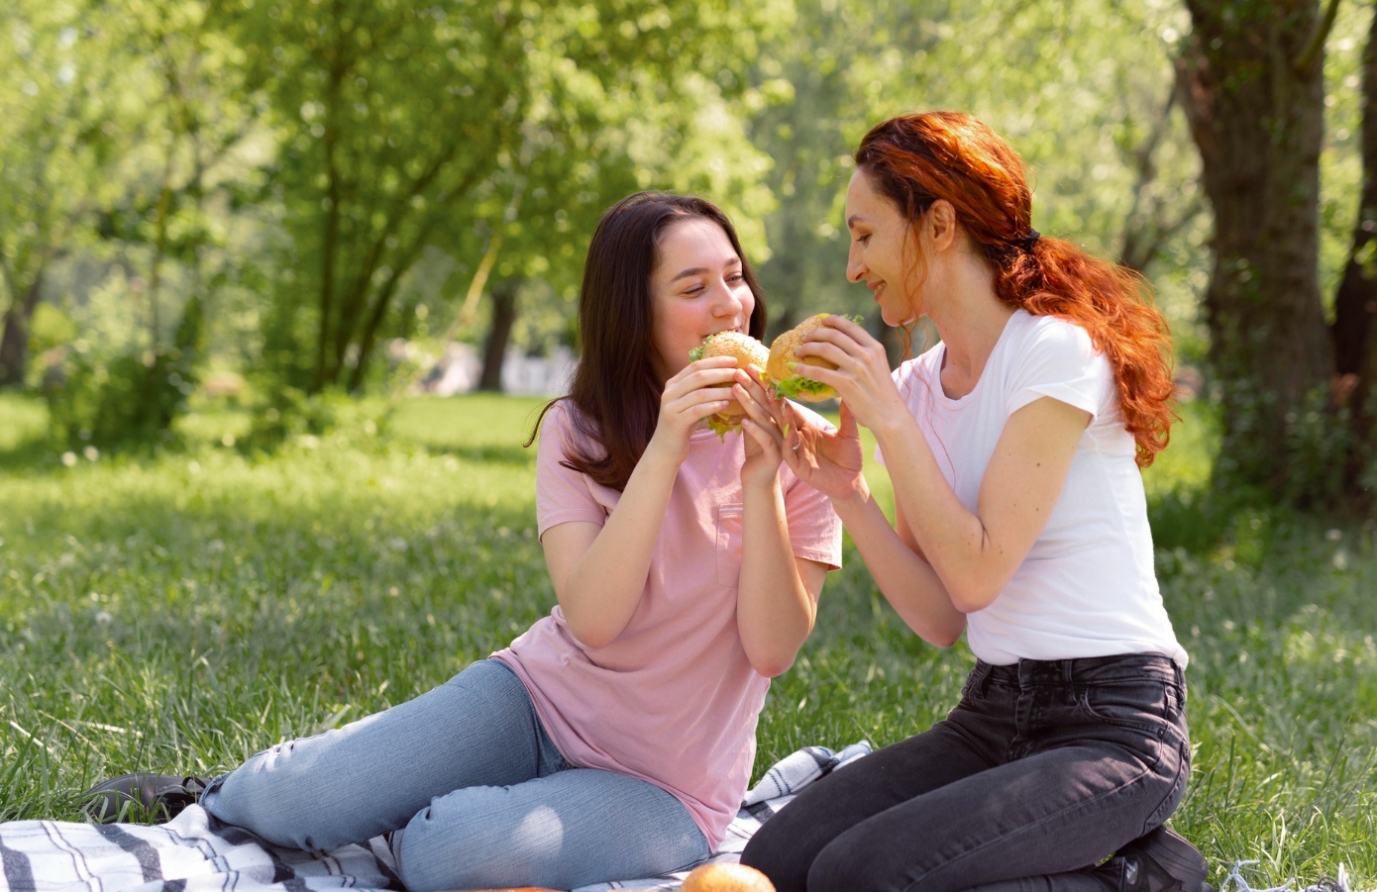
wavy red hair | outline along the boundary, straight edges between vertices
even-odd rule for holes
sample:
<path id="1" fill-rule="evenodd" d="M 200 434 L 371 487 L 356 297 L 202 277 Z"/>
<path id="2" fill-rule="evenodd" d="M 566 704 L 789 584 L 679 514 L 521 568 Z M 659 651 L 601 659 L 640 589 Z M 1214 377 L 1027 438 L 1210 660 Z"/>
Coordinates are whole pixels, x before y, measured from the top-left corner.
<path id="1" fill-rule="evenodd" d="M 964 230 L 995 269 L 995 292 L 1002 301 L 1036 315 L 1056 315 L 1082 327 L 1112 366 L 1126 428 L 1136 441 L 1138 466 L 1146 468 L 1169 442 L 1170 426 L 1175 420 L 1170 338 L 1165 320 L 1154 304 L 1150 285 L 1136 272 L 1094 257 L 1065 240 L 1043 237 L 1031 241 L 1031 196 L 1020 157 L 985 124 L 967 113 L 931 112 L 895 117 L 874 127 L 863 139 L 854 157 L 857 165 L 910 222 L 916 224 L 937 199 L 951 203 Z"/>

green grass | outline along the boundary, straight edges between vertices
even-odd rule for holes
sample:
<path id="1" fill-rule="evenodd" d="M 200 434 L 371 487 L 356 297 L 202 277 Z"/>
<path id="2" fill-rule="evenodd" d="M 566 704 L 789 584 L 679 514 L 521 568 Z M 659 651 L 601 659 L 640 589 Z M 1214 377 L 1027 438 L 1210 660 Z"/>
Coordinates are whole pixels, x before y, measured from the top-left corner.
<path id="1" fill-rule="evenodd" d="M 555 603 L 534 533 L 534 454 L 520 447 L 539 401 L 478 396 L 402 403 L 375 434 L 354 425 L 319 440 L 301 439 L 273 458 L 251 461 L 218 443 L 244 419 L 208 414 L 186 424 L 187 452 L 142 459 L 76 456 L 71 468 L 42 443 L 42 406 L 13 396 L 0 398 L 0 817 L 77 819 L 77 794 L 95 781 L 132 769 L 212 774 L 281 739 L 335 726 L 418 694 L 507 642 Z M 1377 886 L 1377 546 L 1372 528 L 1317 522 L 1282 513 L 1228 509 L 1205 489 L 1212 438 L 1208 413 L 1193 405 L 1169 450 L 1144 478 L 1153 503 L 1159 577 L 1179 635 L 1191 654 L 1189 714 L 1195 749 L 1193 782 L 1174 823 L 1208 854 L 1216 884 L 1235 859 L 1261 860 L 1248 879 L 1258 888 L 1297 877 L 1307 884 L 1347 863 L 1359 889 Z M 775 682 L 761 723 L 759 769 L 802 744 L 889 743 L 928 727 L 954 704 L 972 659 L 964 644 L 943 652 L 916 639 L 888 608 L 850 549 L 846 568 L 828 580 L 816 632 L 793 669 Z M 871 469 L 879 498 L 889 498 L 882 468 Z"/>

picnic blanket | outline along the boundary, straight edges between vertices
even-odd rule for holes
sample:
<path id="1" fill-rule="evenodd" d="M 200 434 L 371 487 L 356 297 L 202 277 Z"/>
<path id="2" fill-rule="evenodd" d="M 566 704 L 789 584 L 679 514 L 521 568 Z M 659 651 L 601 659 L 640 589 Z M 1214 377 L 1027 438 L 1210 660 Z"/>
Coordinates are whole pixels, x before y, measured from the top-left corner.
<path id="1" fill-rule="evenodd" d="M 271 846 L 249 832 L 217 821 L 195 804 L 167 824 L 152 826 L 129 824 L 100 825 L 49 821 L 19 821 L 0 824 L 0 892 L 305 892 L 331 889 L 402 890 L 391 853 L 382 837 L 319 854 Z M 838 767 L 872 751 L 866 741 L 835 751 L 819 746 L 804 747 L 776 763 L 749 793 L 712 861 L 736 861 L 755 830 L 809 784 Z M 582 887 L 575 892 L 609 892 L 613 890 L 678 890 L 683 873 Z"/>

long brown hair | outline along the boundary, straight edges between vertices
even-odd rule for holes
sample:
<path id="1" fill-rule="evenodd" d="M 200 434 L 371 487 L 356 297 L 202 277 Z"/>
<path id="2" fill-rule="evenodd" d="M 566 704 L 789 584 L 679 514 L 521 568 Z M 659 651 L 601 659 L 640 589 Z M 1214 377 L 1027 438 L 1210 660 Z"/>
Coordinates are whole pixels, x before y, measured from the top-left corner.
<path id="1" fill-rule="evenodd" d="M 579 433 L 597 448 L 586 450 L 576 445 L 566 455 L 563 465 L 585 474 L 599 484 L 621 491 L 655 432 L 663 386 L 655 372 L 651 278 L 656 266 L 658 242 L 671 223 L 690 218 L 705 218 L 721 227 L 741 261 L 743 277 L 756 299 L 747 333 L 759 339 L 767 326 L 764 296 L 730 221 L 720 209 L 702 198 L 657 192 L 638 192 L 620 201 L 603 215 L 591 239 L 582 280 L 578 313 L 580 356 L 568 396 L 549 402 L 542 410 L 525 445 L 533 443 L 545 414 L 560 400 L 570 400 L 577 411 L 570 414 Z"/>
<path id="2" fill-rule="evenodd" d="M 913 225 L 940 199 L 950 202 L 962 226 L 995 270 L 995 292 L 1002 301 L 1033 314 L 1061 316 L 1086 330 L 1095 346 L 1111 363 L 1126 427 L 1136 440 L 1138 465 L 1146 468 L 1167 444 L 1174 415 L 1169 336 L 1165 320 L 1153 304 L 1150 285 L 1135 271 L 1095 258 L 1065 240 L 1035 236 L 1031 228 L 1031 196 L 1020 157 L 984 123 L 965 113 L 933 112 L 895 117 L 876 126 L 863 139 L 854 157 L 857 165 Z"/>

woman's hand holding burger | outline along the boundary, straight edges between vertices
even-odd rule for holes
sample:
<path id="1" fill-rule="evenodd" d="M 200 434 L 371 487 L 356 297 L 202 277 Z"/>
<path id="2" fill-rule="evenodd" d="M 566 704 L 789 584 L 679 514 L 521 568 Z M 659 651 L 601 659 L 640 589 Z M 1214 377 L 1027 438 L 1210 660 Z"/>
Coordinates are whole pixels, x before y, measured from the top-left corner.
<path id="1" fill-rule="evenodd" d="M 800 399 L 842 398 L 840 428 L 830 431 L 817 426 L 790 404 L 782 401 L 774 407 L 777 426 L 788 433 L 784 443 L 784 459 L 795 475 L 834 500 L 843 501 L 857 496 L 866 497 L 869 491 L 862 473 L 863 455 L 852 401 L 858 389 L 853 386 L 856 376 L 849 370 L 857 365 L 851 354 L 836 347 L 830 338 L 854 332 L 879 348 L 879 366 L 863 379 L 877 379 L 875 373 L 881 374 L 885 383 L 893 388 L 883 348 L 850 318 L 823 314 L 806 320 L 793 330 L 780 335 L 772 345 L 769 370 L 778 390 L 796 394 Z"/>
<path id="2" fill-rule="evenodd" d="M 746 461 L 741 470 L 742 486 L 754 484 L 770 484 L 776 479 L 783 456 L 784 446 L 783 430 L 778 422 L 777 408 L 782 402 L 767 390 L 761 369 L 757 365 L 744 370 L 738 368 L 733 393 L 746 413 L 740 422 L 744 433 Z"/>
<path id="3" fill-rule="evenodd" d="M 859 424 L 873 430 L 887 418 L 901 417 L 907 414 L 907 408 L 892 379 L 885 347 L 861 326 L 844 316 L 830 315 L 804 334 L 795 352 L 800 357 L 817 357 L 834 367 L 808 367 L 808 376 L 833 388 Z"/>
<path id="4" fill-rule="evenodd" d="M 727 356 L 716 356 L 701 359 L 690 363 L 667 381 L 662 393 L 660 411 L 656 427 L 647 451 L 661 451 L 680 464 L 687 455 L 690 433 L 697 423 L 727 408 L 732 402 L 732 385 L 736 377 L 735 359 Z"/>

